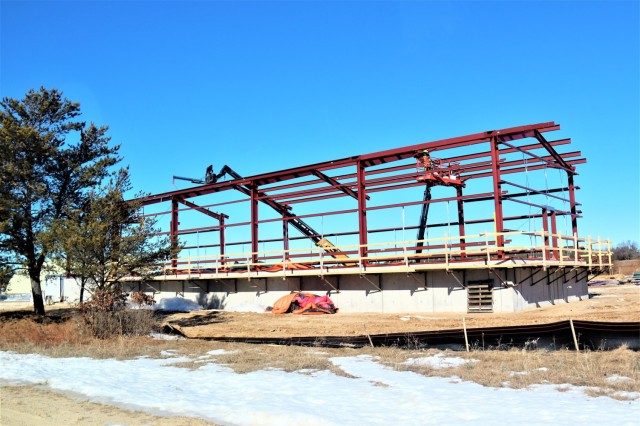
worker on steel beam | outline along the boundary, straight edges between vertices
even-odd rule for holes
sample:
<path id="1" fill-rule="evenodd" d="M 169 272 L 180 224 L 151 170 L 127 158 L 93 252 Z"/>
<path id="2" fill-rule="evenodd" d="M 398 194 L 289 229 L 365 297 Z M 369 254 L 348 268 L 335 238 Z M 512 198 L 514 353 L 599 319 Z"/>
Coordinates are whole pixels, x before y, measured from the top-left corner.
<path id="1" fill-rule="evenodd" d="M 207 184 L 212 183 L 216 183 L 217 179 L 217 177 L 213 170 L 213 165 L 209 165 L 206 170 L 205 177 L 205 181 Z"/>

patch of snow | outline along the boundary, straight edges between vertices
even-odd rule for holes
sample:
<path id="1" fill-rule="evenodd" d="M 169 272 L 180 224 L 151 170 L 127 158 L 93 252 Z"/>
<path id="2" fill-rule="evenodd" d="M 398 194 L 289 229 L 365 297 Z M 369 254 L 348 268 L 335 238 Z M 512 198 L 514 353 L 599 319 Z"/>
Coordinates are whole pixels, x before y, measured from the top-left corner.
<path id="1" fill-rule="evenodd" d="M 172 298 L 163 298 L 157 303 L 152 308 L 156 310 L 161 310 L 173 312 L 189 312 L 194 311 L 203 310 L 203 307 L 198 304 L 194 301 L 180 297 L 176 297 Z"/>
<path id="2" fill-rule="evenodd" d="M 508 374 L 511 376 L 524 375 L 528 375 L 529 373 L 530 372 L 524 371 L 516 372 L 512 371 Z"/>
<path id="3" fill-rule="evenodd" d="M 618 397 L 625 398 L 631 400 L 636 400 L 640 399 L 640 392 L 639 392 L 618 391 L 613 394 L 617 396 Z"/>
<path id="4" fill-rule="evenodd" d="M 31 295 L 30 293 L 20 293 L 18 294 L 0 294 L 0 302 L 28 302 L 32 300 Z"/>
<path id="5" fill-rule="evenodd" d="M 150 337 L 151 337 L 156 340 L 175 340 L 184 339 L 183 337 L 175 335 L 172 335 L 160 333 L 150 333 Z"/>
<path id="6" fill-rule="evenodd" d="M 410 319 L 410 317 L 406 316 L 398 318 L 403 321 L 409 321 Z"/>
<path id="7" fill-rule="evenodd" d="M 465 364 L 471 362 L 476 362 L 479 360 L 471 359 L 472 360 L 455 357 L 448 357 L 443 354 L 438 354 L 431 356 L 427 357 L 415 358 L 409 358 L 402 364 L 406 365 L 423 366 L 427 366 L 434 369 L 443 369 L 457 367 Z"/>
<path id="8" fill-rule="evenodd" d="M 125 305 L 127 309 L 136 310 L 156 310 L 155 305 L 141 305 L 129 302 L 126 302 Z"/>
<path id="9" fill-rule="evenodd" d="M 524 419 L 537 425 L 572 426 L 591 423 L 605 413 L 609 424 L 636 426 L 640 413 L 640 400 L 619 401 L 606 397 L 591 398 L 580 388 L 565 385 L 565 392 L 558 392 L 553 385 L 538 385 L 525 389 L 492 388 L 469 382 L 452 383 L 450 377 L 428 377 L 408 371 L 396 371 L 368 356 L 332 357 L 331 362 L 353 377 L 339 376 L 324 370 L 308 374 L 292 373 L 279 370 L 260 371 L 238 374 L 229 368 L 211 362 L 194 369 L 180 368 L 170 364 L 176 360 L 148 358 L 127 360 L 79 358 L 51 358 L 39 355 L 0 351 L 0 383 L 21 384 L 43 384 L 53 391 L 72 392 L 92 402 L 104 403 L 157 415 L 189 416 L 220 424 L 249 425 L 266 425 L 297 424 L 301 422 L 301 413 L 307 413 L 310 407 L 330 407 L 330 409 L 315 410 L 313 416 L 304 416 L 304 422 L 310 425 L 343 425 L 347 426 L 399 424 L 411 426 L 426 424 L 451 425 L 512 423 L 514 419 Z M 500 409 L 496 410 L 495 401 L 500 401 Z M 420 415 L 416 415 L 415 407 L 420 407 Z M 300 389 L 315 389 L 306 393 Z"/>
<path id="10" fill-rule="evenodd" d="M 262 313 L 266 312 L 267 307 L 257 304 L 248 303 L 245 303 L 225 308 L 226 311 L 237 312 L 245 312 Z"/>
<path id="11" fill-rule="evenodd" d="M 213 350 L 206 353 L 211 356 L 219 355 L 222 355 L 229 354 L 237 352 L 238 351 L 230 351 L 223 349 L 215 349 L 217 350 Z"/>
<path id="12" fill-rule="evenodd" d="M 540 367 L 542 368 L 538 368 L 537 371 L 542 371 L 544 372 L 550 370 L 546 367 Z"/>
<path id="13" fill-rule="evenodd" d="M 329 353 L 327 352 L 315 350 L 310 350 L 306 351 L 307 354 L 316 355 L 328 355 Z"/>
<path id="14" fill-rule="evenodd" d="M 605 379 L 609 382 L 621 382 L 632 381 L 634 380 L 630 378 L 625 376 L 621 376 L 616 374 L 613 375 L 606 378 L 608 379 Z"/>

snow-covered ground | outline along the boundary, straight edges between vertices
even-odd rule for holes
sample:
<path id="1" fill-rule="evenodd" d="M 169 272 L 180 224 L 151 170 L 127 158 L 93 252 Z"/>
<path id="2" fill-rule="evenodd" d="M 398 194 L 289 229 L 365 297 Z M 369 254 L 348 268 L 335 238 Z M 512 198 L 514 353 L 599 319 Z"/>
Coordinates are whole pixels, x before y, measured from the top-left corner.
<path id="1" fill-rule="evenodd" d="M 27 293 L 12 294 L 0 293 L 0 302 L 27 302 L 31 301 L 31 294 Z"/>
<path id="2" fill-rule="evenodd" d="M 59 359 L 32 354 L 24 355 L 0 351 L 0 384 L 39 384 L 56 391 L 71 392 L 87 400 L 105 403 L 158 415 L 178 415 L 198 417 L 221 424 L 258 425 L 302 424 L 311 425 L 420 425 L 429 424 L 456 425 L 471 422 L 477 425 L 511 423 L 563 425 L 589 424 L 597 420 L 616 425 L 638 425 L 640 417 L 640 400 L 622 402 L 606 397 L 587 397 L 582 389 L 565 385 L 539 385 L 526 390 L 490 388 L 455 378 L 426 377 L 412 372 L 396 371 L 382 365 L 370 356 L 342 357 L 331 358 L 332 363 L 356 378 L 339 376 L 327 371 L 289 373 L 277 370 L 258 371 L 245 374 L 237 374 L 227 367 L 214 363 L 212 358 L 222 350 L 211 351 L 207 356 L 195 358 L 177 357 L 174 351 L 162 351 L 162 359 L 141 358 L 130 360 L 76 358 Z M 450 357 L 426 356 L 422 359 L 414 358 L 411 362 L 445 368 L 465 361 Z M 195 370 L 171 365 L 182 361 L 197 361 L 201 366 Z"/>

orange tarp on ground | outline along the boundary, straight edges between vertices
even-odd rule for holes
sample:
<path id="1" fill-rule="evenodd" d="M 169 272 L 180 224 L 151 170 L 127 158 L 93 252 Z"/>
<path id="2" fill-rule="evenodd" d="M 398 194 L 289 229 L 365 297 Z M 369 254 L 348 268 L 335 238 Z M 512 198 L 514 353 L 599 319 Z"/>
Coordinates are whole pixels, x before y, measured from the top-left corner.
<path id="1" fill-rule="evenodd" d="M 335 314 L 338 310 L 328 296 L 320 296 L 310 293 L 296 292 L 282 297 L 275 302 L 271 313 L 278 314 L 282 314 L 290 312 L 296 314 Z"/>

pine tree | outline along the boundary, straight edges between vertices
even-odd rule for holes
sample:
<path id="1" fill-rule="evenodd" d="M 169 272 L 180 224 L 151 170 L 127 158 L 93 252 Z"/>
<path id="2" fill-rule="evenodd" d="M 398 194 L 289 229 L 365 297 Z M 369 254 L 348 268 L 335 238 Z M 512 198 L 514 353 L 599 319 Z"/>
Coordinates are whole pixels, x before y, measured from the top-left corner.
<path id="1" fill-rule="evenodd" d="M 53 231 L 61 221 L 67 219 L 69 212 L 83 205 L 88 191 L 109 175 L 109 169 L 121 160 L 118 156 L 119 145 L 110 146 L 106 126 L 100 127 L 77 120 L 81 113 L 79 104 L 67 100 L 59 90 L 41 88 L 37 90 L 30 90 L 22 100 L 3 98 L 0 104 L 0 252 L 26 268 L 30 279 L 35 313 L 45 314 L 40 278 L 45 261 L 56 249 L 57 241 Z"/>
<path id="2" fill-rule="evenodd" d="M 81 289 L 80 302 L 82 303 L 85 289 L 111 290 L 119 284 L 125 276 L 134 276 L 143 280 L 161 270 L 162 263 L 170 259 L 171 249 L 168 237 L 157 237 L 156 219 L 139 215 L 139 203 L 124 200 L 123 194 L 131 189 L 128 169 L 120 169 L 106 184 L 95 188 L 88 193 L 84 204 L 71 212 L 66 220 L 60 222 L 56 231 L 57 239 L 63 242 L 61 249 L 56 257 L 57 263 L 79 282 Z"/>

